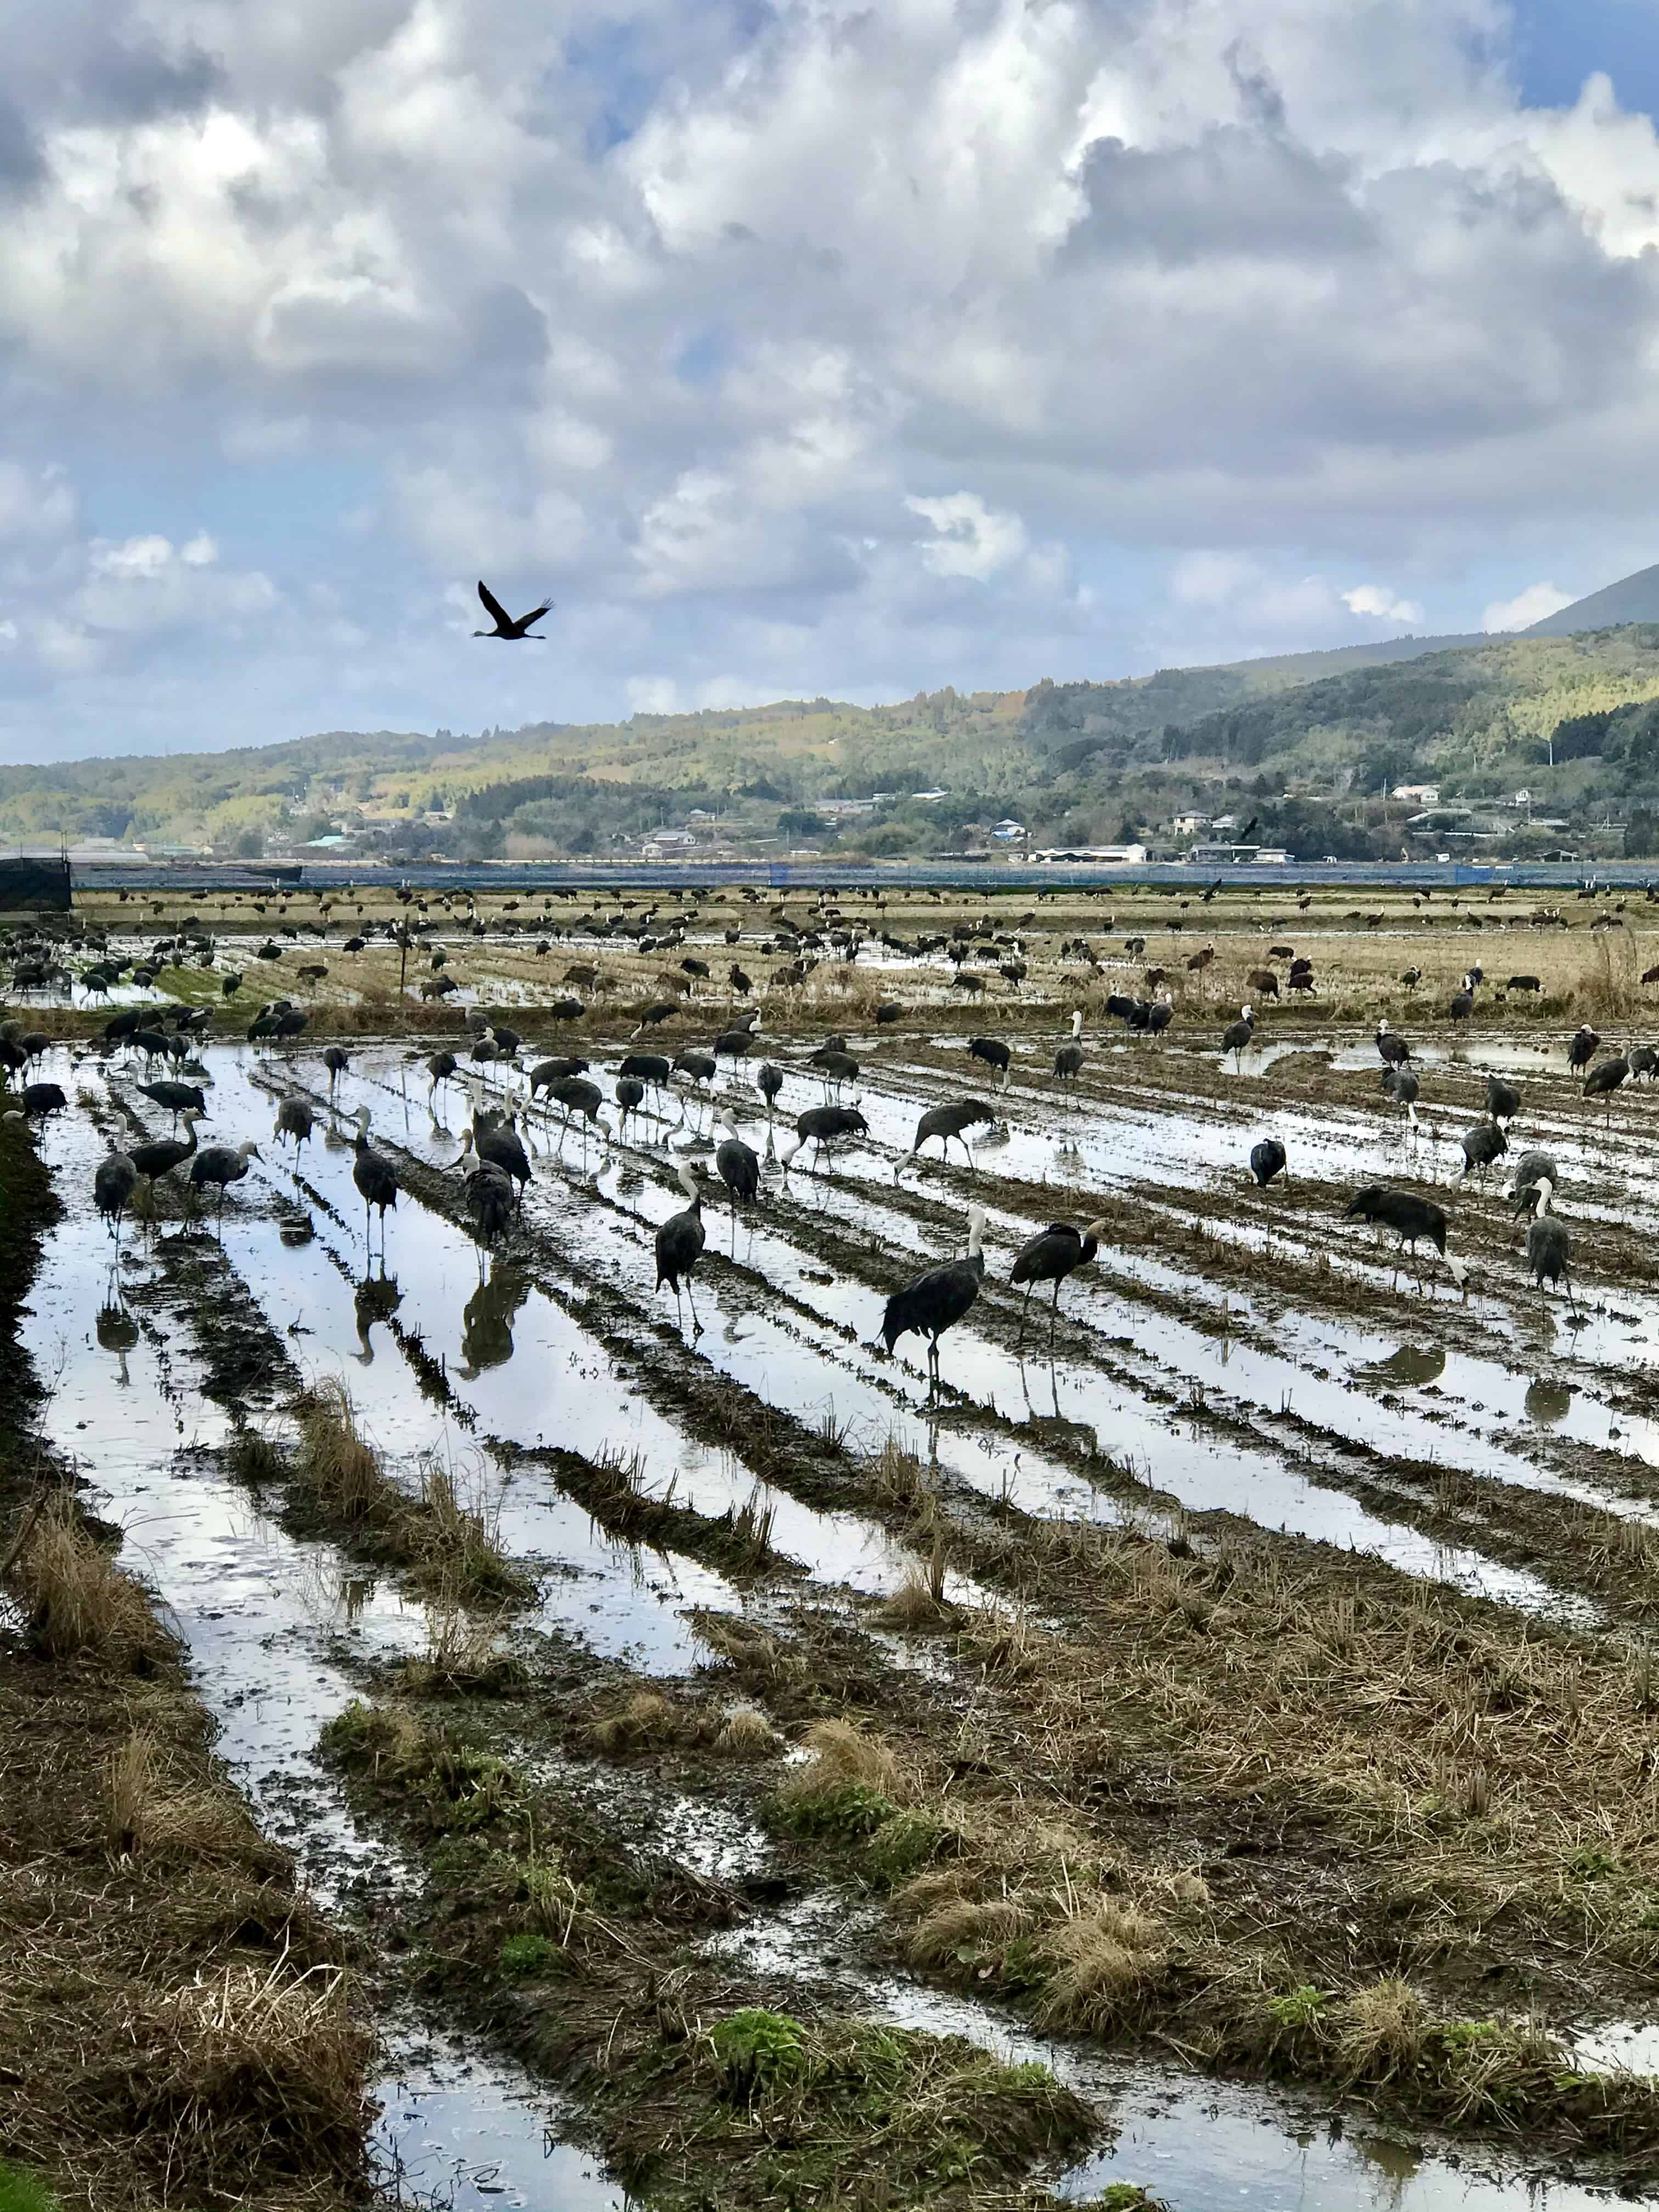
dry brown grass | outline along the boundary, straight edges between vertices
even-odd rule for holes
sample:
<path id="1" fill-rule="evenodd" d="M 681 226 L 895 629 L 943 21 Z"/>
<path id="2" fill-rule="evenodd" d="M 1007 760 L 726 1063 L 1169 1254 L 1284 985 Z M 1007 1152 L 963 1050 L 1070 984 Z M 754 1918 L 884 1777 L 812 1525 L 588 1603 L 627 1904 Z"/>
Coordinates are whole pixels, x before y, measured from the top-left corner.
<path id="1" fill-rule="evenodd" d="M 483 1497 L 464 1497 L 453 1466 L 433 1454 L 421 1462 L 419 1495 L 410 1498 L 387 1473 L 380 1451 L 363 1431 L 349 1390 L 337 1378 L 325 1378 L 300 1402 L 301 1472 L 323 1515 L 360 1534 L 372 1535 L 392 1556 L 411 1568 L 417 1584 L 451 1611 L 471 1603 L 520 1603 L 534 1595 L 535 1577 L 512 1560 L 500 1543 L 497 1514 Z"/>
<path id="2" fill-rule="evenodd" d="M 791 1769 L 779 1791 L 779 1800 L 791 1815 L 799 1817 L 851 1796 L 897 1805 L 908 1796 L 908 1785 L 897 1757 L 884 1741 L 847 1719 L 825 1719 L 811 1724 L 802 1741 L 809 1759 Z"/>
<path id="3" fill-rule="evenodd" d="M 700 1732 L 700 1716 L 684 1711 L 655 1691 L 634 1691 L 621 1707 L 590 1721 L 586 1733 L 596 1748 L 612 1756 L 678 1741 L 695 1740 Z"/>
<path id="4" fill-rule="evenodd" d="M 119 1747 L 108 1763 L 108 1848 L 117 1855 L 141 1854 L 158 1864 L 183 1863 L 194 1869 L 212 1866 L 267 1872 L 283 1865 L 283 1855 L 263 1839 L 243 1801 L 222 1790 L 204 1785 L 198 1776 L 180 1777 L 172 1757 L 153 1732 L 141 1727 Z"/>
<path id="5" fill-rule="evenodd" d="M 1163 1976 L 1170 1961 L 1166 1932 L 1161 1922 L 1137 1905 L 1113 1896 L 1094 1899 L 1051 1928 L 1042 1939 L 1046 1972 L 1037 2010 L 1044 2025 L 1073 2032 L 1108 2033 Z"/>
<path id="6" fill-rule="evenodd" d="M 386 1473 L 380 1453 L 362 1430 L 351 1395 L 343 1382 L 331 1376 L 319 1381 L 298 1407 L 302 1468 L 318 1502 L 327 1514 L 350 1525 L 389 1523 L 407 1502 Z"/>
<path id="7" fill-rule="evenodd" d="M 12 1568 L 11 1581 L 26 1610 L 30 1641 L 43 1657 L 59 1660 L 83 1653 L 120 1665 L 143 1667 L 177 1648 L 173 1640 L 155 1619 L 147 1594 L 88 1533 L 72 1498 L 55 1499 L 40 1514 Z"/>
<path id="8" fill-rule="evenodd" d="M 781 1747 L 782 1740 L 764 1712 L 753 1705 L 739 1703 L 726 1707 L 714 1740 L 714 1748 L 726 1756 L 745 1759 L 757 1759 L 769 1756 Z"/>

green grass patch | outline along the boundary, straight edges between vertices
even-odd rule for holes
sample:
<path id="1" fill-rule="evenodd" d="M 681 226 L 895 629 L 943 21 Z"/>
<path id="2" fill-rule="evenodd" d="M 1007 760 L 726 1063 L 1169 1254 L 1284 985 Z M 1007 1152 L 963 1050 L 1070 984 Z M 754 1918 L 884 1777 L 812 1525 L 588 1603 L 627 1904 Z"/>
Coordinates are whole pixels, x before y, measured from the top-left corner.
<path id="1" fill-rule="evenodd" d="M 778 1824 L 793 1834 L 809 1837 L 833 1837 L 848 1842 L 870 1837 L 896 1816 L 899 1808 L 883 1792 L 861 1783 L 849 1782 L 830 1786 L 809 1796 L 781 1796 L 774 1802 L 773 1814 Z"/>
<path id="2" fill-rule="evenodd" d="M 514 1978 L 526 1978 L 541 1975 L 556 1968 L 562 1957 L 556 1946 L 545 1936 L 529 1931 L 507 1937 L 501 1946 L 497 1961 L 502 1973 Z"/>
<path id="3" fill-rule="evenodd" d="M 62 2212 L 61 2201 L 40 2177 L 0 2160 L 0 2212 Z"/>
<path id="4" fill-rule="evenodd" d="M 809 2023 L 757 2008 L 745 2008 L 679 2042 L 652 2044 L 617 2068 L 604 2096 L 612 2117 L 606 2144 L 629 2187 L 646 2188 L 659 2212 L 687 2212 L 708 2203 L 708 2173 L 719 2171 L 723 2208 L 879 2202 L 892 2207 L 930 2204 L 1001 2185 L 1083 2141 L 1095 2125 L 1091 2108 L 1040 2065 L 1006 2066 L 964 2040 L 871 2023 L 836 2020 Z"/>

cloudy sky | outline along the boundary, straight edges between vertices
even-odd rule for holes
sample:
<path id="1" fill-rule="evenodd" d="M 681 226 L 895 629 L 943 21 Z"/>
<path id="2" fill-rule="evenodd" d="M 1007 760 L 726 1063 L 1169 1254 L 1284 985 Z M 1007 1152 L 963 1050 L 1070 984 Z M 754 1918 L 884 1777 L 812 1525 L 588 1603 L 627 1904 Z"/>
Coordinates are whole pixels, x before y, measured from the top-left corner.
<path id="1" fill-rule="evenodd" d="M 939 686 L 1006 686 L 1418 631 L 1514 626 L 1659 556 L 1659 9 L 1644 0 L 9 0 L 10 70 L 0 98 L 0 759 L 216 746 L 336 727 L 477 727 L 827 693 L 869 702 Z M 475 643 L 478 574 L 515 606 L 554 596 L 544 645 Z"/>

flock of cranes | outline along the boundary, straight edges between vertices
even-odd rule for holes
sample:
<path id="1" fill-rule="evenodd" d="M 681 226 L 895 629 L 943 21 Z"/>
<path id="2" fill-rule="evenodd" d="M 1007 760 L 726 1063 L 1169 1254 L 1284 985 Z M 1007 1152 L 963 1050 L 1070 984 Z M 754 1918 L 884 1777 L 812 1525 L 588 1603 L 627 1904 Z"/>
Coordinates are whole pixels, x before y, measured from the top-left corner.
<path id="1" fill-rule="evenodd" d="M 816 1167 L 839 1143 L 870 1138 L 866 1115 L 840 1096 L 863 1072 L 845 1036 L 833 1036 L 793 1063 L 823 1085 L 824 1100 L 799 1112 L 775 1152 L 770 1131 L 786 1075 L 778 1060 L 760 1058 L 760 1014 L 717 1035 L 709 1051 L 623 1052 L 609 1096 L 580 1054 L 521 1061 L 524 1037 L 504 1024 L 477 1021 L 467 1059 L 446 1048 L 425 1056 L 428 1106 L 437 1126 L 438 1097 L 445 1085 L 471 1085 L 471 1113 L 454 1161 L 465 1211 L 482 1244 L 493 1245 L 519 1221 L 534 1169 L 518 1118 L 533 1109 L 562 1116 L 560 1146 L 574 1127 L 611 1141 L 612 1104 L 622 1128 L 665 1096 L 711 1099 L 721 1063 L 748 1074 L 768 1121 L 767 1154 L 786 1176 L 804 1152 Z M 184 1074 L 151 1075 L 133 1090 L 173 1117 L 170 1134 L 112 1149 L 94 1171 L 93 1200 L 117 1235 L 137 1192 L 180 1171 L 191 1191 L 216 1205 L 222 1228 L 227 1194 L 263 1157 L 258 1140 L 202 1146 L 198 1125 L 208 1116 L 208 1091 Z M 722 1097 L 701 1151 L 712 1156 L 712 1181 L 687 1158 L 676 1170 L 686 1203 L 654 1228 L 655 1288 L 689 1302 L 696 1331 L 695 1274 L 705 1247 L 704 1206 L 712 1188 L 721 1187 L 735 1215 L 763 1194 L 763 1157 L 740 1133 L 735 1091 Z M 927 1340 L 929 1382 L 938 1384 L 940 1338 L 973 1308 L 985 1278 L 984 1210 L 969 1207 L 966 1254 L 923 1272 L 889 1297 L 878 1335 L 889 1351 L 911 1332 Z M 956 1145 L 970 1170 L 975 1164 L 969 1134 L 995 1129 L 1011 1078 L 1013 1048 L 997 1036 L 967 1039 L 966 1057 L 991 1077 L 991 1097 L 955 1097 L 920 1113 L 910 1148 L 895 1162 L 896 1178 L 936 1141 L 945 1162 Z M 1563 1287 L 1576 1312 L 1569 1232 L 1553 1206 L 1561 1181 L 1554 1156 L 1539 1150 L 1519 1158 L 1510 1188 L 1515 1216 L 1528 1215 L 1526 1268 L 1539 1289 Z M 1050 1291 L 1049 1340 L 1054 1338 L 1063 1284 L 1096 1258 L 1108 1224 L 1097 1218 L 1083 1226 L 1055 1220 L 1029 1238 L 1013 1255 L 1007 1281 L 1023 1293 L 1018 1334 L 1024 1343 L 1033 1290 Z M 1419 1192 L 1376 1182 L 1353 1194 L 1344 1216 L 1394 1234 L 1402 1255 L 1429 1246 L 1465 1289 L 1468 1267 L 1448 1246 L 1448 1212 Z M 386 1255 L 386 1216 L 396 1208 L 401 1183 L 396 1165 L 373 1145 L 368 1106 L 347 1116 L 368 1252 Z M 1486 1176 L 1510 1152 L 1509 1132 L 1521 1109 L 1520 1086 L 1494 1073 L 1487 1079 L 1485 1115 L 1460 1139 L 1463 1179 Z M 1600 1039 L 1586 1026 L 1570 1041 L 1566 1060 L 1590 1097 L 1605 1098 L 1633 1074 L 1653 1075 L 1659 1054 L 1638 1052 L 1596 1063 Z M 1381 1019 L 1374 1033 L 1384 1088 L 1416 1131 L 1419 1083 L 1409 1041 Z M 1088 1062 L 1082 1011 L 1074 1011 L 1052 1055 L 1054 1092 L 1075 1107 L 1077 1079 Z M 317 1127 L 312 1099 L 293 1091 L 276 1101 L 273 1137 L 299 1160 Z M 1258 1191 L 1291 1179 L 1285 1143 L 1270 1134 L 1249 1148 L 1249 1177 Z M 491 1064 L 522 1077 L 525 1091 L 506 1112 L 484 1110 L 477 1079 Z M 158 1049 L 157 1036 L 123 1021 L 115 1042 L 149 1064 L 173 1054 Z M 1249 1005 L 1221 1034 L 1222 1060 L 1237 1063 L 1255 1036 Z M 332 1116 L 337 1088 L 351 1074 L 351 1054 L 332 1044 L 320 1054 Z M 23 1111 L 49 1114 L 67 1103 L 59 1085 L 24 1086 Z M 53 1094 L 36 1109 L 29 1088 Z"/>

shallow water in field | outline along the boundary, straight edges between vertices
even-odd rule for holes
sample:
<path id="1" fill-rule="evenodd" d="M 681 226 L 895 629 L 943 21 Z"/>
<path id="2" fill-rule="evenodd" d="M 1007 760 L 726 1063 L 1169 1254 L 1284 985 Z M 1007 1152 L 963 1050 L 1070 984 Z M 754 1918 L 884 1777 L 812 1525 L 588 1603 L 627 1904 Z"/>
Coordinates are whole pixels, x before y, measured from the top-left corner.
<path id="1" fill-rule="evenodd" d="M 945 1339 L 946 1395 L 931 1405 L 912 1340 L 890 1363 L 870 1350 L 881 1292 L 823 1262 L 818 1230 L 861 1240 L 897 1278 L 950 1252 L 949 1237 L 894 1203 L 891 1156 L 908 1145 L 918 1101 L 896 1095 L 871 1116 L 879 1145 L 854 1172 L 768 1182 L 773 1201 L 735 1231 L 712 1202 L 696 1337 L 652 1286 L 652 1228 L 681 1203 L 650 1146 L 550 1150 L 541 1129 L 526 1215 L 550 1257 L 483 1259 L 461 1231 L 405 1194 L 386 1226 L 385 1264 L 368 1259 L 347 1146 L 319 1132 L 295 1169 L 269 1139 L 274 1104 L 245 1051 L 211 1051 L 215 1139 L 259 1135 L 264 1156 L 225 1207 L 223 1250 L 305 1377 L 341 1377 L 402 1480 L 435 1454 L 492 1498 L 507 1548 L 548 1570 L 542 1620 L 645 1671 L 673 1674 L 696 1663 L 686 1608 L 750 1605 L 744 1589 L 693 1560 L 613 1545 L 535 1464 L 501 1470 L 489 1443 L 641 1455 L 652 1488 L 718 1514 L 750 1495 L 740 1433 L 724 1451 L 690 1434 L 637 1364 L 665 1351 L 744 1382 L 766 1406 L 849 1425 L 867 1444 L 894 1431 L 981 1493 L 1056 1515 L 1121 1510 L 1087 1471 L 1108 1462 L 1195 1510 L 1218 1505 L 1534 1607 L 1559 1603 L 1547 1580 L 1443 1547 L 1316 1482 L 1273 1441 L 1270 1419 L 1285 1401 L 1332 1433 L 1646 1516 L 1659 1510 L 1529 1458 L 1530 1435 L 1659 1465 L 1659 1427 L 1607 1401 L 1633 1328 L 1601 1316 L 1577 1340 L 1570 1383 L 1408 1327 L 1387 1336 L 1310 1313 L 1273 1316 L 1273 1345 L 1246 1337 L 1246 1304 L 1231 1335 L 1194 1325 L 1202 1263 L 1105 1265 L 1067 1287 L 1055 1357 L 1018 1357 L 982 1315 Z M 51 1240 L 26 1334 L 51 1395 L 46 1421 L 173 1612 L 222 1731 L 222 1747 L 272 1832 L 291 1840 L 325 1895 L 400 1875 L 378 1838 L 359 1835 L 312 1752 L 319 1726 L 350 1696 L 356 1665 L 422 1649 L 425 1612 L 323 1544 L 296 1540 L 219 1472 L 227 1419 L 204 1396 L 191 1333 L 142 1295 L 167 1264 L 167 1245 L 129 1224 L 118 1253 L 87 1206 L 101 1140 L 79 1110 L 48 1133 L 69 1215 Z M 1179 2212 L 1328 2206 L 1334 2212 L 1500 2212 L 1512 2205 L 1580 2212 L 1607 2200 L 1587 2190 L 1494 2178 L 1315 2118 L 1261 2091 L 1221 2087 L 1019 2034 L 992 2010 L 897 1981 L 863 1985 L 860 2007 L 1050 2064 L 1109 2112 L 1116 2133 L 1062 2184 L 1081 2197 L 1120 2178 L 1143 2182 Z M 565 2140 L 543 2096 L 512 2070 L 399 2031 L 376 2146 L 415 2203 L 620 2209 L 628 2200 Z M 878 1593 L 902 1580 L 910 1559 L 856 1514 L 821 1512 L 775 1488 L 773 1541 L 824 1584 Z M 423 1078 L 405 1107 L 396 1054 L 365 1048 L 341 1103 L 372 1103 L 377 1142 L 439 1164 L 457 1152 L 425 1113 Z M 723 1874 L 754 1865 L 755 1838 L 708 1832 L 691 1799 L 663 1807 L 663 1847 Z M 1145 1136 L 1115 1155 L 1117 1176 L 1179 1154 L 1189 1209 L 1236 1156 L 1237 1135 L 1221 1131 L 1207 1165 L 1159 1132 L 1149 1107 Z M 1032 1134 L 1029 1154 L 986 1150 L 980 1176 L 1001 1269 L 1024 1216 L 997 1203 L 997 1178 L 1026 1172 L 1053 1139 Z M 1148 1395 L 1152 1381 L 1200 1388 L 1261 1422 L 1251 1440 L 1207 1428 L 1200 1406 Z M 1584 2043 L 1594 2063 L 1656 2063 L 1650 2031 L 1634 2028 Z M 627 1301 L 629 1322 L 612 1341 L 583 1319 L 593 1283 Z M 450 1403 L 422 1395 L 410 1344 L 443 1365 Z M 744 1934 L 787 1958 L 791 1925 L 782 1915 Z M 303 1213 L 311 1236 L 286 1242 L 283 1220 Z"/>

